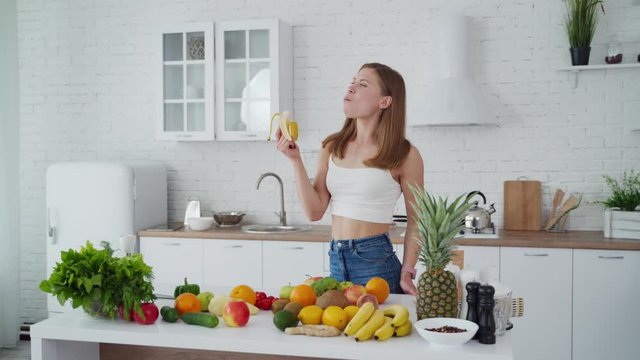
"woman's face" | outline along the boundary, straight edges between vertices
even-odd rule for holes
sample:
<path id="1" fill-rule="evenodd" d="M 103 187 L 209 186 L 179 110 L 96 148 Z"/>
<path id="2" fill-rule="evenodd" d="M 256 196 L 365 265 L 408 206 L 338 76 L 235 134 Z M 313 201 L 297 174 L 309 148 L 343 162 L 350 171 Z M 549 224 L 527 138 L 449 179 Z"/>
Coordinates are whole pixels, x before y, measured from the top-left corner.
<path id="1" fill-rule="evenodd" d="M 386 107 L 383 100 L 386 96 L 382 94 L 382 88 L 380 84 L 380 80 L 376 73 L 373 69 L 365 68 L 360 70 L 352 80 L 343 101 L 343 107 L 346 117 L 351 118 L 366 118 L 371 116 L 382 109 Z"/>

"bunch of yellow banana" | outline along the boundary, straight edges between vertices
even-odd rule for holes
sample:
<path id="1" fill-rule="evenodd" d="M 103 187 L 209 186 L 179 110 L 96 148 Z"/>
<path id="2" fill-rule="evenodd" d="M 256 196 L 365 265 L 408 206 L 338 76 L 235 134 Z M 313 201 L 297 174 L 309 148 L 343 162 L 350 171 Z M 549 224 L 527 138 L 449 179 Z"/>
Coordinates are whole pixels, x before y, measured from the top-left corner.
<path id="1" fill-rule="evenodd" d="M 379 341 L 383 341 L 388 339 L 393 336 L 399 337 L 411 334 L 412 324 L 409 318 L 409 312 L 407 308 L 401 305 L 393 305 L 388 307 L 383 310 L 377 310 L 373 304 L 368 302 L 363 304 L 351 320 L 347 325 L 344 331 L 345 336 L 354 336 L 357 342 L 365 341 L 373 337 L 375 339 Z"/>
<path id="2" fill-rule="evenodd" d="M 278 125 L 283 135 L 287 140 L 292 141 L 296 141 L 298 137 L 298 126 L 297 122 L 290 118 L 290 112 L 285 110 L 282 114 L 277 112 L 273 115 L 270 121 L 269 135 L 267 141 L 271 141 L 271 136 L 273 125 L 274 120 L 279 117 Z"/>

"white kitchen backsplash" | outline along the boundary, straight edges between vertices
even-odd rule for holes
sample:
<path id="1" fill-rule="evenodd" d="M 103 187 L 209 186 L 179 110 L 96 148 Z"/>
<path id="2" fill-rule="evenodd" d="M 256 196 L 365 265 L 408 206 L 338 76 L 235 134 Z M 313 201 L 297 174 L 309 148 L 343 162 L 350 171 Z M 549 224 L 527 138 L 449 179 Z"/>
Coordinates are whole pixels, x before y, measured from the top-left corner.
<path id="1" fill-rule="evenodd" d="M 165 142 L 155 141 L 157 87 L 154 50 L 160 26 L 177 23 L 267 18 L 279 18 L 293 26 L 294 117 L 300 123 L 300 145 L 310 176 L 314 176 L 320 140 L 343 125 L 342 98 L 350 81 L 362 63 L 376 61 L 391 65 L 404 75 L 409 93 L 425 86 L 433 79 L 436 50 L 429 41 L 428 30 L 433 20 L 449 12 L 460 12 L 470 17 L 471 68 L 496 124 L 482 127 L 435 127 L 407 128 L 407 135 L 424 159 L 426 188 L 435 194 L 449 196 L 480 189 L 498 209 L 492 218 L 499 228 L 502 224 L 503 181 L 523 176 L 543 182 L 543 208 L 548 208 L 555 188 L 584 193 L 584 205 L 571 214 L 571 229 L 603 229 L 603 209 L 589 203 L 606 197 L 602 173 L 615 174 L 640 165 L 640 125 L 640 69 L 600 70 L 581 73 L 575 89 L 571 74 L 556 70 L 571 63 L 563 22 L 565 3 L 559 0 L 527 1 L 496 0 L 490 1 L 441 0 L 429 1 L 349 0 L 299 1 L 197 1 L 181 2 L 162 0 L 76 2 L 70 1 L 18 1 L 20 101 L 21 263 L 22 320 L 36 321 L 46 316 L 45 298 L 37 286 L 45 276 L 45 172 L 48 165 L 59 160 L 161 160 L 169 170 L 169 219 L 181 222 L 189 198 L 199 198 L 203 210 L 247 210 L 246 221 L 278 221 L 272 212 L 279 210 L 278 185 L 267 178 L 257 191 L 256 182 L 262 172 L 276 171 L 284 180 L 285 204 L 291 223 L 307 222 L 297 201 L 291 165 L 269 142 Z M 601 17 L 594 42 L 593 63 L 599 63 L 610 34 L 617 34 L 624 47 L 624 62 L 631 62 L 640 52 L 637 35 L 640 31 L 640 8 L 628 1 L 606 2 L 606 16 Z M 320 223 L 330 223 L 328 214 Z"/>

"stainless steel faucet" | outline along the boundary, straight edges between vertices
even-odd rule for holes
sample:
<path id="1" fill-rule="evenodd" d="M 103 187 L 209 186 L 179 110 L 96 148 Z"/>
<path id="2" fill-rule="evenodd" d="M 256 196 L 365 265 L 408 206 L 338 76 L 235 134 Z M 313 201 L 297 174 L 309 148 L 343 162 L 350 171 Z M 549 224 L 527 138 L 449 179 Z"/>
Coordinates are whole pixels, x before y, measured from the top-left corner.
<path id="1" fill-rule="evenodd" d="M 280 226 L 287 226 L 286 212 L 285 211 L 284 204 L 283 183 L 280 177 L 276 174 L 272 172 L 268 172 L 261 175 L 258 179 L 256 188 L 259 189 L 261 181 L 266 177 L 271 176 L 275 177 L 279 183 L 280 191 L 280 203 L 281 209 L 280 213 L 274 212 L 280 219 Z"/>

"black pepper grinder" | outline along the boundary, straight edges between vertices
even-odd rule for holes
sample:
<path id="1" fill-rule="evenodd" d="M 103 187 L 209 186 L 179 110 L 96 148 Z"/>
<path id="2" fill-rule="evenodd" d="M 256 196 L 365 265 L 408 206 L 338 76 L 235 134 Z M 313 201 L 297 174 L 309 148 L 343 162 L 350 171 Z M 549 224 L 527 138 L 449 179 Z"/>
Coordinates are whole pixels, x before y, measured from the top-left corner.
<path id="1" fill-rule="evenodd" d="M 465 287 L 467 291 L 467 299 L 466 297 L 467 305 L 467 309 L 466 320 L 479 324 L 478 303 L 478 290 L 480 286 L 480 282 L 468 282 Z M 477 331 L 473 338 L 474 339 L 478 339 L 478 333 Z"/>
<path id="2" fill-rule="evenodd" d="M 494 305 L 495 305 L 494 298 L 495 290 L 493 286 L 487 285 L 483 285 L 478 288 L 479 323 L 478 321 L 479 328 L 477 333 L 479 342 L 483 344 L 495 344 L 496 340 L 495 333 L 495 322 L 493 313 Z"/>

